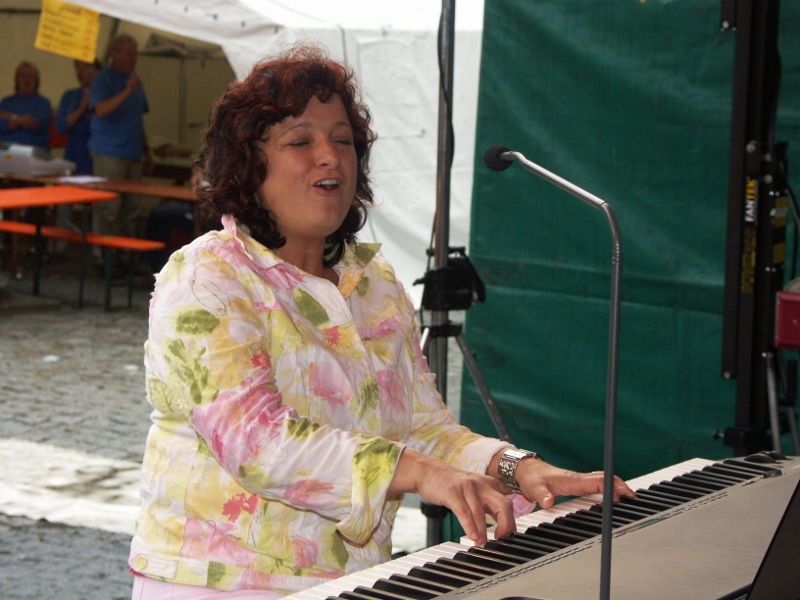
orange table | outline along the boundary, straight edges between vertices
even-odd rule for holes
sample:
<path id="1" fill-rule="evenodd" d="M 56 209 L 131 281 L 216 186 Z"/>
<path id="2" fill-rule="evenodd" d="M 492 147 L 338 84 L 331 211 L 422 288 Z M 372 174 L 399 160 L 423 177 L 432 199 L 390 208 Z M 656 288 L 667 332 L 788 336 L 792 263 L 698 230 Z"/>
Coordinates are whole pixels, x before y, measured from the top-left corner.
<path id="1" fill-rule="evenodd" d="M 57 176 L 32 176 L 16 174 L 12 175 L 2 175 L 7 179 L 45 184 L 67 185 L 89 189 L 109 191 L 119 194 L 126 193 L 171 199 L 194 203 L 199 201 L 192 189 L 188 187 L 122 179 L 105 178 L 101 181 L 73 182 L 68 178 Z"/>
<path id="2" fill-rule="evenodd" d="M 36 208 L 56 205 L 81 203 L 88 204 L 100 201 L 109 201 L 118 196 L 114 193 L 71 186 L 39 186 L 19 188 L 0 189 L 0 210 L 15 210 L 29 208 Z M 35 250 L 36 248 L 33 295 L 38 295 L 41 266 L 41 259 L 43 248 L 41 233 L 41 218 L 36 221 Z M 80 298 L 82 298 L 86 259 L 86 245 L 85 236 L 88 230 L 88 210 L 84 210 L 83 223 L 84 242 L 82 246 L 81 265 L 81 281 Z"/>

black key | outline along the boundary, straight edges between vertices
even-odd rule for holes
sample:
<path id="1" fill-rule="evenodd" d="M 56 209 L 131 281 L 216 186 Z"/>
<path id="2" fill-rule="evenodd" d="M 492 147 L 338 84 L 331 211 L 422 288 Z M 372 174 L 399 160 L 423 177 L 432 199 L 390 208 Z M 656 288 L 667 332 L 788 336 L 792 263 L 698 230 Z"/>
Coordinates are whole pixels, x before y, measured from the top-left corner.
<path id="1" fill-rule="evenodd" d="M 416 600 L 408 596 L 407 596 L 385 591 L 374 589 L 376 588 L 368 588 L 363 586 L 359 586 L 352 591 L 353 594 L 361 594 L 356 600 L 361 600 L 362 596 L 370 599 L 387 600 Z M 342 595 L 344 597 L 349 599 L 349 597 Z"/>
<path id="2" fill-rule="evenodd" d="M 726 485 L 731 486 L 738 484 L 743 480 L 739 477 L 733 477 L 729 475 L 702 470 L 695 471 L 692 471 L 691 474 L 696 474 L 700 476 L 708 478 L 713 481 L 726 484 Z"/>
<path id="3" fill-rule="evenodd" d="M 602 527 L 601 523 L 593 520 L 581 518 L 581 516 L 575 515 L 571 515 L 566 517 L 560 517 L 555 520 L 553 524 L 563 525 L 571 529 L 583 531 L 590 537 L 600 532 Z"/>
<path id="4" fill-rule="evenodd" d="M 567 533 L 560 532 L 554 528 L 551 523 L 542 523 L 537 527 L 534 535 L 537 535 L 546 539 L 550 539 L 558 542 L 562 542 L 571 545 L 582 541 L 586 537 Z"/>
<path id="5" fill-rule="evenodd" d="M 504 571 L 516 565 L 516 564 L 479 555 L 475 553 L 465 552 L 462 551 L 453 556 L 454 561 L 495 569 L 497 571 Z"/>
<path id="6" fill-rule="evenodd" d="M 774 476 L 781 473 L 781 470 L 775 467 L 771 467 L 767 465 L 763 465 L 734 458 L 730 458 L 721 462 L 722 464 L 743 469 L 754 471 L 758 471 L 767 476 Z"/>
<path id="7" fill-rule="evenodd" d="M 425 564 L 425 566 L 412 567 L 407 576 L 444 584 L 456 589 L 472 583 L 474 579 L 448 573 L 432 569 L 427 569 Z"/>
<path id="8" fill-rule="evenodd" d="M 546 531 L 565 536 L 564 537 L 565 541 L 568 539 L 567 536 L 576 540 L 574 543 L 587 539 L 589 537 L 593 537 L 593 535 L 589 534 L 584 530 L 577 529 L 553 522 L 554 523 L 543 523 L 540 527 Z"/>
<path id="9" fill-rule="evenodd" d="M 500 552 L 519 557 L 527 561 L 533 560 L 547 554 L 547 552 L 541 551 L 526 547 L 521 544 L 516 544 L 509 540 L 501 537 L 497 540 L 488 541 L 485 547 Z"/>
<path id="10" fill-rule="evenodd" d="M 451 586 L 423 579 L 418 579 L 408 575 L 394 574 L 386 580 L 380 580 L 376 583 L 375 587 L 389 591 L 395 590 L 402 594 L 413 596 L 426 590 L 432 592 L 436 595 L 441 595 L 457 589 Z M 400 586 L 399 588 L 391 586 Z"/>
<path id="11" fill-rule="evenodd" d="M 440 581 L 434 581 L 429 578 L 421 578 L 413 576 L 409 573 L 404 575 L 399 573 L 390 576 L 388 580 L 399 582 L 403 584 L 431 590 L 431 591 L 438 592 L 440 595 L 457 589 L 457 586 L 450 585 Z"/>
<path id="12" fill-rule="evenodd" d="M 721 485 L 693 475 L 687 474 L 675 478 L 674 483 L 690 485 L 700 489 L 705 490 L 707 494 L 723 489 L 728 486 Z"/>
<path id="13" fill-rule="evenodd" d="M 579 517 L 594 520 L 602 524 L 602 510 L 598 512 L 593 512 L 587 509 L 583 509 L 574 514 Z M 635 521 L 633 519 L 612 514 L 612 523 L 615 528 Z"/>
<path id="14" fill-rule="evenodd" d="M 525 533 L 516 532 L 506 537 L 508 537 L 516 542 L 547 552 L 553 552 L 567 546 L 568 544 L 548 540 Z M 535 532 L 536 528 L 532 527 L 527 530 Z"/>
<path id="15" fill-rule="evenodd" d="M 334 600 L 337 598 L 345 600 L 374 600 L 375 596 L 370 596 L 360 593 L 356 591 L 345 591 L 338 596 L 334 598 L 330 598 L 327 600 Z"/>
<path id="16" fill-rule="evenodd" d="M 637 495 L 644 493 L 658 497 L 662 498 L 663 500 L 668 501 L 675 502 L 675 506 L 685 503 L 687 499 L 676 494 L 659 491 L 652 489 L 652 485 L 651 488 L 646 489 L 637 491 Z"/>
<path id="17" fill-rule="evenodd" d="M 738 465 L 720 464 L 716 464 L 704 468 L 703 470 L 708 472 L 724 474 L 734 477 L 738 477 L 742 480 L 746 480 L 753 479 L 757 477 L 761 477 L 763 473 L 754 469 L 739 467 Z"/>
<path id="18" fill-rule="evenodd" d="M 505 555 L 502 553 L 492 549 L 477 547 L 471 547 L 466 552 L 476 554 L 483 557 L 504 561 L 508 563 L 514 563 L 514 566 L 518 564 L 523 564 L 528 561 L 515 556 Z"/>
<path id="19" fill-rule="evenodd" d="M 467 570 L 463 565 L 457 566 L 459 567 L 440 563 L 442 562 L 434 562 L 432 563 L 426 563 L 422 568 L 444 574 L 456 576 L 475 581 L 486 578 L 492 574 L 485 574 L 473 569 Z"/>
<path id="20" fill-rule="evenodd" d="M 484 565 L 480 565 L 475 563 L 465 564 L 465 561 L 458 561 L 451 558 L 443 558 L 436 559 L 435 564 L 445 567 L 451 567 L 468 570 L 473 573 L 480 574 L 483 578 L 492 576 L 500 572 L 505 569 L 496 566 Z"/>
<path id="21" fill-rule="evenodd" d="M 652 515 L 652 511 L 646 511 L 638 507 L 626 506 L 618 504 L 614 504 L 613 507 L 612 517 L 621 516 L 630 518 L 636 521 L 646 518 Z M 590 511 L 602 514 L 603 510 L 602 505 L 598 505 L 590 509 Z"/>
<path id="22" fill-rule="evenodd" d="M 685 483 L 680 483 L 673 481 L 669 481 L 651 487 L 658 491 L 666 491 L 684 496 L 689 500 L 699 498 L 708 494 L 708 490 Z"/>
<path id="23" fill-rule="evenodd" d="M 707 481 L 727 487 L 736 485 L 742 481 L 742 479 L 730 477 L 723 474 L 706 471 L 694 471 L 686 475 L 686 476 Z"/>
<path id="24" fill-rule="evenodd" d="M 622 497 L 620 500 L 620 504 L 627 506 L 634 506 L 653 511 L 658 512 L 672 508 L 672 505 L 659 500 L 656 500 L 640 496 L 635 498 L 627 497 Z"/>

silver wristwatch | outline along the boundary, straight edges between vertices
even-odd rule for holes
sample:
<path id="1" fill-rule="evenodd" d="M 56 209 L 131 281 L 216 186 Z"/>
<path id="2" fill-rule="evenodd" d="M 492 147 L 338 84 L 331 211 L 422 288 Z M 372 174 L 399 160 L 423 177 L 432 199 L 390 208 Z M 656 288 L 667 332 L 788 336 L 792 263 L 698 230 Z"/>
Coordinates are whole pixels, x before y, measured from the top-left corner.
<path id="1" fill-rule="evenodd" d="M 539 460 L 544 460 L 539 454 L 525 450 L 513 448 L 505 451 L 500 459 L 498 466 L 498 474 L 501 482 L 509 489 L 519 494 L 521 491 L 516 480 L 516 472 L 519 462 L 525 458 L 530 457 Z"/>

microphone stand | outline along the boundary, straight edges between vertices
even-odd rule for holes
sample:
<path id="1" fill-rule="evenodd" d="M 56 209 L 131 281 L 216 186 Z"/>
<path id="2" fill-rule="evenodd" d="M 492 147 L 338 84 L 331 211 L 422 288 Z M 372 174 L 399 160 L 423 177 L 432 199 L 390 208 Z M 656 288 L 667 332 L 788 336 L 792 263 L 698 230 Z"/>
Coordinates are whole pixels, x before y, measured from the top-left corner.
<path id="1" fill-rule="evenodd" d="M 503 170 L 506 166 L 497 166 L 498 161 L 517 161 L 526 169 L 604 213 L 608 221 L 612 237 L 613 250 L 612 259 L 607 374 L 604 461 L 603 509 L 601 533 L 601 562 L 600 595 L 601 600 L 608 600 L 610 596 L 612 511 L 613 507 L 615 440 L 618 373 L 620 312 L 621 302 L 622 251 L 620 233 L 614 212 L 608 203 L 525 158 L 521 153 L 495 146 L 488 149 L 484 156 L 486 164 L 494 170 Z"/>

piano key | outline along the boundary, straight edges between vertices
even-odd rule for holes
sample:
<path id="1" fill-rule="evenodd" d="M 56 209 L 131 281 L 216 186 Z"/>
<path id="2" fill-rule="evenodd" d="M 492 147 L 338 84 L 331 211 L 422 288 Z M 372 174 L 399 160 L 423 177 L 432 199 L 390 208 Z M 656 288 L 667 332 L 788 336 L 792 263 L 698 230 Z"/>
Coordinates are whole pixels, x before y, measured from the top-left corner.
<path id="1" fill-rule="evenodd" d="M 453 558 L 442 558 L 437 559 L 436 564 L 443 566 L 470 570 L 477 573 L 480 573 L 488 577 L 489 576 L 502 572 L 503 569 L 485 565 L 474 564 L 466 564 L 462 561 L 458 561 Z"/>
<path id="2" fill-rule="evenodd" d="M 641 476 L 628 480 L 628 485 L 634 490 L 647 488 L 652 485 L 665 481 L 670 480 L 679 475 L 714 464 L 714 461 L 696 458 L 692 459 L 658 470 L 646 475 Z"/>
<path id="3" fill-rule="evenodd" d="M 691 472 L 691 475 L 696 475 L 707 478 L 712 481 L 722 483 L 728 486 L 737 484 L 743 479 L 740 477 L 735 477 L 725 474 L 716 473 L 703 470 Z"/>
<path id="4" fill-rule="evenodd" d="M 762 476 L 761 472 L 756 470 L 737 466 L 738 465 L 730 465 L 716 464 L 705 468 L 704 471 L 729 475 L 733 477 L 740 477 L 743 479 L 751 479 Z"/>
<path id="5" fill-rule="evenodd" d="M 577 514 L 565 517 L 561 517 L 552 523 L 555 525 L 567 527 L 571 530 L 578 530 L 590 534 L 595 535 L 600 533 L 602 528 L 602 524 L 600 520 L 588 520 Z"/>
<path id="6" fill-rule="evenodd" d="M 530 536 L 523 532 L 518 532 L 500 539 L 509 539 L 516 543 L 519 543 L 526 546 L 549 553 L 565 547 L 564 543 L 546 539 L 539 537 Z"/>
<path id="7" fill-rule="evenodd" d="M 725 483 L 708 476 L 710 474 L 704 474 L 701 472 L 696 473 L 689 473 L 673 480 L 678 483 L 683 482 L 710 490 L 711 491 L 717 491 L 730 486 L 730 483 Z"/>
<path id="8" fill-rule="evenodd" d="M 539 544 L 545 547 L 551 548 L 553 551 L 567 547 L 572 543 L 553 539 L 544 535 L 540 528 L 531 528 L 524 533 L 516 533 L 511 536 L 514 539 L 518 539 L 523 542 L 530 542 L 535 544 Z"/>
<path id="9" fill-rule="evenodd" d="M 592 537 L 592 535 L 587 535 L 585 530 L 576 530 L 571 528 L 558 525 L 555 523 L 545 523 L 540 526 L 540 530 L 547 533 L 548 535 L 552 535 L 554 539 L 557 539 L 571 543 L 575 543 L 588 537 Z"/>
<path id="10" fill-rule="evenodd" d="M 774 465 L 762 464 L 741 459 L 735 458 L 731 459 L 722 460 L 722 464 L 740 466 L 740 467 L 754 469 L 762 472 L 765 477 L 774 476 L 779 474 L 782 472 L 780 468 Z"/>
<path id="11" fill-rule="evenodd" d="M 374 600 L 375 596 L 371 595 L 368 595 L 368 593 L 358 593 L 363 588 L 358 588 L 357 590 L 349 591 L 344 591 L 337 597 L 346 600 Z"/>
<path id="12" fill-rule="evenodd" d="M 707 488 L 703 488 L 683 482 L 669 481 L 652 486 L 652 489 L 669 491 L 670 490 L 677 494 L 683 495 L 688 499 L 695 499 L 706 495 L 711 492 Z"/>
<path id="13" fill-rule="evenodd" d="M 358 594 L 363 597 L 380 600 L 429 600 L 435 596 L 431 594 L 420 598 L 416 599 L 408 595 L 403 595 L 381 590 L 371 587 L 359 586 L 350 593 L 345 593 L 339 596 L 350 600 L 349 596 L 354 596 Z"/>
<path id="14" fill-rule="evenodd" d="M 468 577 L 463 574 L 459 574 L 449 573 L 445 571 L 432 569 L 426 566 L 415 567 L 410 570 L 408 575 L 422 579 L 426 579 L 432 581 L 441 582 L 456 588 L 462 587 L 476 580 L 476 578 Z"/>
<path id="15" fill-rule="evenodd" d="M 388 578 L 388 581 L 395 582 L 407 585 L 438 592 L 440 594 L 447 593 L 463 586 L 455 586 L 444 583 L 440 581 L 432 581 L 429 579 L 416 577 L 410 574 L 406 575 L 395 574 Z"/>
<path id="16" fill-rule="evenodd" d="M 454 561 L 486 567 L 500 571 L 506 570 L 517 565 L 516 563 L 507 561 L 499 560 L 495 558 L 480 555 L 474 552 L 462 552 L 451 557 Z"/>
<path id="17" fill-rule="evenodd" d="M 717 474 L 705 472 L 694 472 L 679 477 L 674 481 L 680 483 L 685 482 L 690 485 L 694 485 L 716 491 L 735 485 L 743 481 L 742 479 L 730 481 L 722 478 Z"/>
<path id="18" fill-rule="evenodd" d="M 443 564 L 444 559 L 439 559 L 435 562 L 414 568 L 422 570 L 429 571 L 445 576 L 451 576 L 463 577 L 475 581 L 479 580 L 487 576 L 475 569 L 464 569 L 461 564 L 457 567 L 449 564 Z"/>
<path id="19" fill-rule="evenodd" d="M 658 500 L 656 500 L 642 496 L 638 496 L 634 498 L 626 497 L 621 498 L 618 504 L 626 506 L 632 506 L 660 512 L 664 510 L 667 510 L 673 507 L 671 504 Z"/>
<path id="20" fill-rule="evenodd" d="M 659 497 L 666 501 L 673 502 L 677 505 L 684 504 L 687 499 L 676 494 L 647 488 L 648 489 L 638 490 L 636 495 L 643 495 L 648 496 Z"/>
<path id="21" fill-rule="evenodd" d="M 600 513 L 589 510 L 581 510 L 571 515 L 583 519 L 592 522 L 602 524 L 602 514 Z M 612 515 L 612 523 L 615 527 L 627 524 L 633 521 L 632 519 L 623 517 L 618 515 Z"/>
<path id="22" fill-rule="evenodd" d="M 481 547 L 472 547 L 467 550 L 467 552 L 481 557 L 508 563 L 512 566 L 525 563 L 526 561 L 517 557 L 508 555 L 489 548 Z"/>
<path id="23" fill-rule="evenodd" d="M 498 540 L 492 540 L 487 543 L 486 547 L 511 554 L 530 560 L 543 556 L 549 553 L 548 551 L 534 549 L 509 538 L 503 537 Z"/>
<path id="24" fill-rule="evenodd" d="M 635 521 L 650 517 L 654 512 L 637 507 L 615 504 L 613 508 L 612 516 L 617 515 L 630 518 Z M 601 515 L 603 511 L 602 505 L 598 505 L 590 509 L 592 512 L 596 512 Z"/>
<path id="25" fill-rule="evenodd" d="M 408 597 L 417 600 L 428 600 L 453 590 L 454 588 L 447 586 L 438 586 L 436 590 L 429 587 L 420 586 L 407 581 L 401 581 L 397 579 L 389 578 L 391 579 L 381 579 L 375 582 L 372 589 L 383 591 L 395 594 L 402 597 Z"/>

